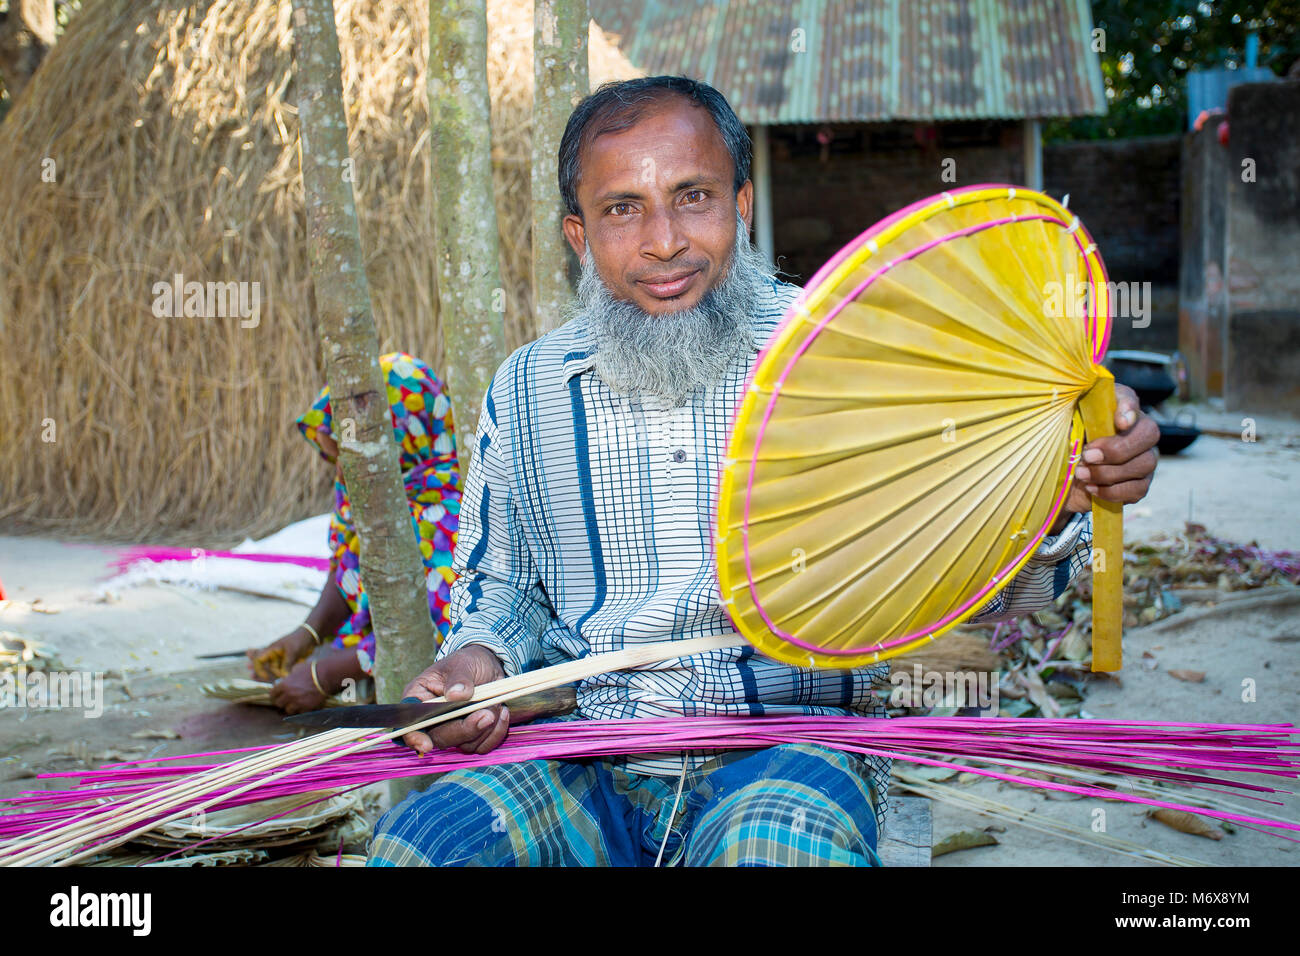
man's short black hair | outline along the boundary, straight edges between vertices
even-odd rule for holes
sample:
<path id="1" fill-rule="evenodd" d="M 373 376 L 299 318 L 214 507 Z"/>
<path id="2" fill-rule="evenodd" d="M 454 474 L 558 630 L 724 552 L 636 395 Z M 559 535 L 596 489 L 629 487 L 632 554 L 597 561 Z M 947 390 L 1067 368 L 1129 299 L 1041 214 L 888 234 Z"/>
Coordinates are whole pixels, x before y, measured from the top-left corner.
<path id="1" fill-rule="evenodd" d="M 682 97 L 708 110 L 734 163 L 733 191 L 737 191 L 749 179 L 752 153 L 751 141 L 745 128 L 723 95 L 711 86 L 684 76 L 661 76 L 606 82 L 580 102 L 568 120 L 558 153 L 558 176 L 560 193 L 569 214 L 582 216 L 577 197 L 581 152 L 599 135 L 624 131 L 637 123 L 648 109 L 674 96 Z"/>

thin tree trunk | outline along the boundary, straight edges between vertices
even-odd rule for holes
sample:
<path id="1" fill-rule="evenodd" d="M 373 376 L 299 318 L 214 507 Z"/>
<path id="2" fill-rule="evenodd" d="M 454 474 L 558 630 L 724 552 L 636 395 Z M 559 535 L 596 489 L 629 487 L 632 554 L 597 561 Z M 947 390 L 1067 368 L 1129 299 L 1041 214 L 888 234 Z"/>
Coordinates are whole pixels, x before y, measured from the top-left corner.
<path id="1" fill-rule="evenodd" d="M 360 572 L 369 600 L 376 645 L 375 675 L 378 701 L 398 701 L 405 684 L 433 661 L 436 650 L 435 633 L 429 609 L 426 579 L 401 475 L 387 392 L 378 361 L 379 343 L 373 320 L 351 182 L 347 126 L 342 96 L 340 55 L 332 0 L 293 0 L 302 165 L 312 278 L 326 370 L 335 440 L 360 544 Z"/>
<path id="2" fill-rule="evenodd" d="M 568 273 L 571 251 L 561 233 L 561 221 L 565 213 L 557 182 L 557 155 L 567 120 L 574 107 L 589 92 L 588 49 L 589 16 L 587 0 L 535 0 L 534 63 L 534 96 L 532 114 L 531 198 L 532 202 L 532 281 L 533 305 L 539 331 L 545 333 L 563 323 L 564 308 L 571 295 Z"/>
<path id="3" fill-rule="evenodd" d="M 491 163 L 490 102 L 487 75 L 487 29 L 485 0 L 439 0 L 430 3 L 430 50 L 428 68 L 436 261 L 440 325 L 444 339 L 445 371 L 456 429 L 466 438 L 456 443 L 462 472 L 467 469 L 473 443 L 468 439 L 478 424 L 481 403 L 493 375 L 505 356 L 504 317 L 506 298 L 498 263 L 498 236 Z"/>

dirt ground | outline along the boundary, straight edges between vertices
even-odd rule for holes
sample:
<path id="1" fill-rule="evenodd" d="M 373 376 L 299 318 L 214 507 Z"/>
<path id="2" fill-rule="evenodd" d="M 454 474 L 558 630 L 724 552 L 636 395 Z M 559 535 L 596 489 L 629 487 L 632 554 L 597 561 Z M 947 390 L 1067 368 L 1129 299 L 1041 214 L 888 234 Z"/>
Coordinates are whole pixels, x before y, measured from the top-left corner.
<path id="1" fill-rule="evenodd" d="M 270 709 L 231 705 L 202 697 L 198 685 L 220 677 L 245 675 L 242 662 L 197 662 L 194 655 L 264 644 L 287 632 L 305 616 L 302 605 L 241 594 L 156 584 L 119 589 L 108 580 L 117 546 L 7 534 L 0 524 L 0 576 L 10 600 L 0 607 L 0 630 L 15 631 L 51 646 L 66 669 L 105 673 L 104 713 L 89 721 L 79 711 L 0 709 L 0 796 L 44 785 L 34 773 L 74 769 L 115 759 L 176 754 L 290 739 L 297 735 Z M 1282 599 L 1191 610 L 1125 635 L 1125 663 L 1120 682 L 1094 681 L 1086 700 L 1087 714 L 1106 718 L 1266 723 L 1293 722 L 1300 710 L 1300 602 Z M 1149 499 L 1126 510 L 1126 540 L 1146 540 L 1180 531 L 1189 516 L 1220 537 L 1274 549 L 1300 549 L 1300 421 L 1255 416 L 1253 442 L 1241 440 L 1245 416 L 1196 408 L 1198 423 L 1226 434 L 1204 436 L 1185 452 L 1162 460 Z M 1097 806 L 1106 810 L 1106 832 L 1160 851 L 1219 865 L 1300 865 L 1300 845 L 1240 827 L 1217 841 L 1173 830 L 1145 816 L 1144 809 L 1111 801 L 1049 797 L 1040 792 L 988 781 L 963 784 L 947 781 L 948 785 L 1089 829 Z M 934 866 L 1149 865 L 1095 847 L 1085 846 L 937 802 L 933 806 L 935 843 L 956 831 L 1000 827 L 997 844 L 936 857 Z M 1300 797 L 1290 795 L 1277 806 L 1256 804 L 1258 812 L 1300 820 Z M 1167 672 L 1180 668 L 1207 672 L 1204 683 L 1181 682 Z M 1254 683 L 1254 701 L 1242 700 L 1246 681 Z"/>

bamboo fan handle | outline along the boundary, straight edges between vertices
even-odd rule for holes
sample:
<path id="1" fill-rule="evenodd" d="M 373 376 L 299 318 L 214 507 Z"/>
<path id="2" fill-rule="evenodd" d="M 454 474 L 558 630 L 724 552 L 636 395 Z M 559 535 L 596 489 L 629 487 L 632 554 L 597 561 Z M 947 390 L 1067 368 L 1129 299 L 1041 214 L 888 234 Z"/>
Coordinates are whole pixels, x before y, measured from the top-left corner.
<path id="1" fill-rule="evenodd" d="M 1093 527 L 1092 672 L 1119 671 L 1122 665 L 1123 560 L 1122 505 L 1118 503 L 1092 498 Z M 1099 367 L 1097 380 L 1079 402 L 1087 440 L 1091 441 L 1114 434 L 1114 418 L 1116 407 L 1113 378 L 1109 371 Z"/>

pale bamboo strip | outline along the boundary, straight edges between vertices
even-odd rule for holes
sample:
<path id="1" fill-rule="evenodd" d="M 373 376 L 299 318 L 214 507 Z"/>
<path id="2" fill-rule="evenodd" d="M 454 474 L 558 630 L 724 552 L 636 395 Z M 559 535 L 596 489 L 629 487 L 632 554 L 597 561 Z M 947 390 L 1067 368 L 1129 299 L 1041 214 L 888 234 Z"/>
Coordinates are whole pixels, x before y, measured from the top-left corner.
<path id="1" fill-rule="evenodd" d="M 207 784 L 219 784 L 223 779 L 256 771 L 259 762 L 265 762 L 270 752 L 262 752 L 195 774 L 190 780 Z M 0 850 L 10 854 L 16 849 L 40 844 L 45 836 L 60 830 L 69 834 L 88 820 L 77 820 L 64 824 L 54 824 L 37 830 L 21 839 L 0 845 Z M 157 785 L 123 803 L 118 810 L 128 810 L 149 805 L 154 798 L 162 797 L 178 785 L 176 781 Z M 285 758 L 297 756 L 299 752 L 308 752 L 308 747 L 326 735 L 322 734 L 315 737 L 284 744 L 274 752 Z M 334 729 L 325 733 L 351 738 L 352 733 Z"/>
<path id="2" fill-rule="evenodd" d="M 690 639 L 682 641 L 654 642 L 600 655 L 595 655 L 524 673 L 479 686 L 466 704 L 479 703 L 485 706 L 526 693 L 544 690 L 603 673 L 652 665 L 676 658 L 745 645 L 745 639 L 738 632 L 732 634 Z M 442 718 L 418 722 L 398 732 L 403 734 L 439 722 Z"/>
<path id="3" fill-rule="evenodd" d="M 111 829 L 142 819 L 197 794 L 217 789 L 224 785 L 339 744 L 355 737 L 357 732 L 349 729 L 329 731 L 205 771 L 185 780 L 160 785 L 114 809 Z M 29 865 L 80 845 L 103 835 L 107 824 L 100 821 L 101 814 L 95 814 L 45 833 L 34 835 L 5 846 L 7 853 L 20 848 L 27 851 L 3 858 L 4 865 Z M 148 825 L 111 844 L 105 844 L 106 849 L 154 826 L 206 809 L 205 805 L 190 807 Z M 56 836 L 60 839 L 54 845 L 43 845 L 42 837 Z"/>
<path id="4" fill-rule="evenodd" d="M 347 729 L 327 732 L 208 771 L 188 780 L 163 786 L 114 809 L 109 822 L 98 822 L 99 814 L 43 835 L 47 839 L 27 838 L 3 848 L 10 851 L 20 847 L 23 851 L 3 858 L 4 865 L 70 865 L 126 841 L 161 824 L 205 810 L 213 804 L 266 785 L 291 774 L 401 736 L 534 691 L 543 690 L 607 672 L 650 665 L 705 652 L 744 645 L 744 637 L 735 634 L 647 644 L 572 661 L 481 685 L 461 708 L 378 736 L 368 729 Z M 186 801 L 252 775 L 314 754 L 315 758 L 253 781 L 196 805 Z M 77 850 L 111 830 L 116 831 L 144 820 L 140 826 L 93 846 Z M 363 734 L 364 738 L 350 746 L 321 754 Z M 172 807 L 183 807 L 158 819 L 147 819 Z"/>

